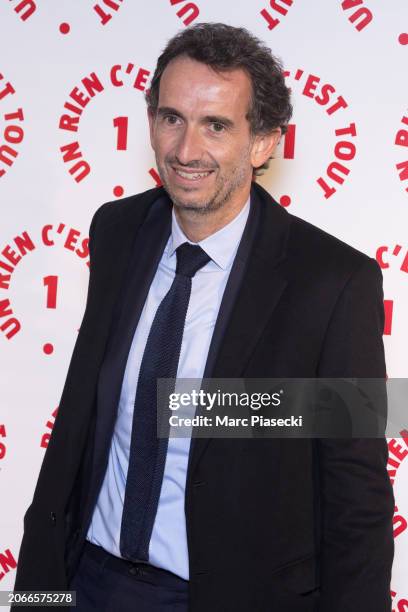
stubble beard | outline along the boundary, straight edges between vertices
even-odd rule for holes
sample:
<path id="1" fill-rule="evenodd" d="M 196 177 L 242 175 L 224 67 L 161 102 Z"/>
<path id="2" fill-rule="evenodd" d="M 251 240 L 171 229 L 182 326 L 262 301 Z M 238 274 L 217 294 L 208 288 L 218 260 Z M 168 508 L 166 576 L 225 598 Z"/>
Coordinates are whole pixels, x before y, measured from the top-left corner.
<path id="1" fill-rule="evenodd" d="M 220 176 L 218 180 L 219 185 L 216 189 L 214 195 L 208 200 L 204 202 L 200 201 L 183 201 L 174 191 L 167 180 L 165 167 L 156 160 L 160 177 L 164 187 L 171 199 L 176 209 L 187 211 L 200 216 L 207 215 L 219 210 L 225 206 L 230 200 L 235 192 L 245 183 L 246 177 L 246 169 L 242 163 L 232 175 L 231 179 L 225 190 L 223 189 L 224 185 L 224 177 Z"/>

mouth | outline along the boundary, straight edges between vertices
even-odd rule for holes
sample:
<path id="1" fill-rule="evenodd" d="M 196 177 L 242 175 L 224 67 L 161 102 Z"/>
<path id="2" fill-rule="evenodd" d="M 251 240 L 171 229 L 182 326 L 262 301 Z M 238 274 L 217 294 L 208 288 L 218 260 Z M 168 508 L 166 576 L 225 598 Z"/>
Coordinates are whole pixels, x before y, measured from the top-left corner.
<path id="1" fill-rule="evenodd" d="M 215 170 L 184 170 L 172 167 L 173 174 L 177 177 L 177 182 L 184 184 L 193 184 L 203 183 Z"/>

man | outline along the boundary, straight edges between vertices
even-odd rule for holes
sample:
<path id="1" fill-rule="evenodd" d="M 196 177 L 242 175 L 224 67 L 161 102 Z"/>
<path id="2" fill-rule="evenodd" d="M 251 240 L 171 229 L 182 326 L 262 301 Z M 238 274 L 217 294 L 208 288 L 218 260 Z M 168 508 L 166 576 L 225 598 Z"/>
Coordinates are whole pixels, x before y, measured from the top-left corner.
<path id="1" fill-rule="evenodd" d="M 160 57 L 147 98 L 151 141 L 164 187 L 100 207 L 94 216 L 90 231 L 91 272 L 86 309 L 67 377 L 54 430 L 43 463 L 32 504 L 26 514 L 15 589 L 76 590 L 80 611 L 301 612 L 385 612 L 390 610 L 390 575 L 393 553 L 392 525 L 393 497 L 386 470 L 387 450 L 385 439 L 187 439 L 158 440 L 155 428 L 156 378 L 172 378 L 366 377 L 385 378 L 381 271 L 374 260 L 282 209 L 253 179 L 256 172 L 266 167 L 292 114 L 280 63 L 246 30 L 219 24 L 198 24 L 173 38 Z"/>

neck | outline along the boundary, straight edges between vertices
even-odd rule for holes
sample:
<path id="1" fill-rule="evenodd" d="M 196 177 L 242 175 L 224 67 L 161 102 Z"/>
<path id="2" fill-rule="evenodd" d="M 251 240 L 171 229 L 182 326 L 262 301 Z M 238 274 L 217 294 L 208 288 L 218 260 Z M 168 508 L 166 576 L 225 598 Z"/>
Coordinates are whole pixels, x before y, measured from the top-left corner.
<path id="1" fill-rule="evenodd" d="M 209 212 L 205 214 L 198 213 L 192 210 L 187 210 L 174 206 L 175 214 L 178 222 L 181 228 L 188 239 L 193 242 L 199 242 L 218 231 L 233 220 L 240 212 L 245 205 L 249 197 L 249 192 L 244 198 L 240 198 L 236 203 L 227 205 L 217 210 Z"/>

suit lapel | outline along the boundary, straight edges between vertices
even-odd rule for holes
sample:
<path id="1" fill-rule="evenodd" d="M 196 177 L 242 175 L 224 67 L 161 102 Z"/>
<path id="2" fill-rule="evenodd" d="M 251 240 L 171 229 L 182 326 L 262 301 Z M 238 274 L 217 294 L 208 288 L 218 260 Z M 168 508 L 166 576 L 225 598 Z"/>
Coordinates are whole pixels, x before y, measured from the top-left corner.
<path id="1" fill-rule="evenodd" d="M 211 370 L 206 367 L 205 376 L 215 378 L 235 378 L 243 376 L 252 354 L 265 329 L 288 282 L 282 269 L 282 264 L 285 260 L 290 223 L 290 219 L 285 210 L 280 207 L 263 188 L 254 183 L 251 190 L 251 207 L 255 205 L 257 218 L 256 228 L 251 237 L 244 245 L 243 252 L 236 252 L 243 265 L 243 270 L 238 266 L 233 268 L 222 301 L 214 332 L 217 330 L 219 318 L 225 314 L 225 304 L 233 302 L 227 321 L 224 321 L 222 337 L 215 346 L 212 342 L 207 362 L 212 364 Z M 188 491 L 194 471 L 203 453 L 210 442 L 210 438 L 194 438 L 192 442 L 187 478 L 187 491 Z M 238 273 L 241 277 L 237 284 L 234 278 Z"/>
<path id="2" fill-rule="evenodd" d="M 94 345 L 94 362 L 99 364 L 103 357 L 107 340 L 112 334 L 112 325 L 116 320 L 116 313 L 115 306 L 118 302 L 118 296 L 123 286 L 123 281 L 129 262 L 135 240 L 150 208 L 151 203 L 158 198 L 163 190 L 156 189 L 135 197 L 128 198 L 121 202 L 110 203 L 107 209 L 101 211 L 100 220 L 97 221 L 93 241 L 93 254 L 86 310 L 80 332 L 92 338 Z"/>
<path id="3" fill-rule="evenodd" d="M 133 336 L 144 305 L 146 297 L 171 229 L 171 203 L 162 190 L 158 190 L 155 200 L 151 205 L 141 227 L 132 241 L 131 248 L 126 248 L 126 261 L 121 261 L 126 271 L 123 275 L 120 288 L 116 292 L 115 305 L 111 307 L 112 322 L 107 345 L 100 370 L 97 385 L 96 419 L 92 465 L 92 481 L 84 514 L 85 518 L 84 527 L 88 524 L 104 474 L 111 440 L 125 367 Z M 122 235 L 128 228 L 124 229 Z"/>
<path id="4" fill-rule="evenodd" d="M 259 220 L 252 242 L 248 246 L 245 269 L 230 317 L 226 325 L 225 333 L 217 355 L 211 377 L 233 378 L 242 376 L 245 368 L 278 302 L 287 283 L 287 279 L 281 268 L 286 256 L 286 249 L 290 223 L 288 214 L 258 185 L 254 184 L 251 193 L 251 202 L 258 208 Z"/>

